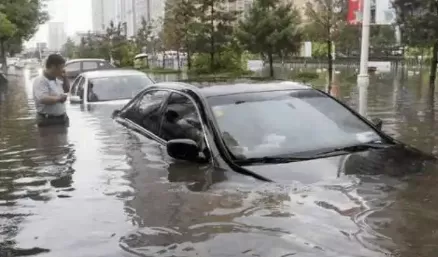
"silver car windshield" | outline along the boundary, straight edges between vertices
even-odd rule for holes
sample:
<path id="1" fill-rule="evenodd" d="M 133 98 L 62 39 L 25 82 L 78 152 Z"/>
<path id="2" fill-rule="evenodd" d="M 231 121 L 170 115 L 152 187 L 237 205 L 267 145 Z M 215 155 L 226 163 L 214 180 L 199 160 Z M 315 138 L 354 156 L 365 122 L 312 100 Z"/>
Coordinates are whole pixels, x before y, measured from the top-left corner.
<path id="1" fill-rule="evenodd" d="M 259 158 L 270 156 L 317 152 L 321 150 L 382 140 L 380 136 L 368 125 L 336 101 L 318 91 L 312 90 L 295 90 L 291 91 L 277 91 L 237 94 L 212 97 L 208 99 L 218 124 L 224 140 L 227 146 L 234 155 L 244 158 Z"/>

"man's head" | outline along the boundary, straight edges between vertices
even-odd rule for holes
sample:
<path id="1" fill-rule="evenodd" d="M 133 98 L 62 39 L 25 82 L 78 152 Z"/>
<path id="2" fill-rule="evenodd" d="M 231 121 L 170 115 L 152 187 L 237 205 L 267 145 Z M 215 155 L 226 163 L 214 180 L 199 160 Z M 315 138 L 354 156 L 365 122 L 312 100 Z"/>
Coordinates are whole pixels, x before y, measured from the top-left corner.
<path id="1" fill-rule="evenodd" d="M 63 73 L 66 61 L 65 60 L 61 55 L 57 54 L 52 54 L 48 56 L 46 62 L 45 69 L 48 74 L 55 77 L 59 77 L 63 75 Z"/>

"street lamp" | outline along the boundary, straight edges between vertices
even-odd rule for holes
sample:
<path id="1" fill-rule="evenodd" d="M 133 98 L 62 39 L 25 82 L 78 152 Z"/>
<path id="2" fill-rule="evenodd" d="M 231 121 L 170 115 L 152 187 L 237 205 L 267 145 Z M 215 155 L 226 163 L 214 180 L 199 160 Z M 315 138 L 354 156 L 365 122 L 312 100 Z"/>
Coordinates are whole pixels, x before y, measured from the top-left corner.
<path id="1" fill-rule="evenodd" d="M 363 0 L 362 28 L 361 49 L 360 64 L 360 68 L 358 78 L 358 85 L 368 85 L 369 83 L 368 67 L 369 51 L 370 24 L 371 14 L 371 0 Z"/>

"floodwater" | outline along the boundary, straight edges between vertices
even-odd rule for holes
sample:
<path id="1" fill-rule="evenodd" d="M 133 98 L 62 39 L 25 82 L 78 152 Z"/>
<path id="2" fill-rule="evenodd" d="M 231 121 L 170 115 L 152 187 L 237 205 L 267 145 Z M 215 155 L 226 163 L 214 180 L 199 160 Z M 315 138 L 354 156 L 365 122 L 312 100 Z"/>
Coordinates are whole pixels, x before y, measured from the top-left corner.
<path id="1" fill-rule="evenodd" d="M 389 256 L 438 256 L 438 216 L 438 174 L 422 174 L 399 179 L 382 176 L 343 175 L 325 184 L 305 185 L 298 183 L 287 185 L 248 182 L 230 172 L 225 174 L 212 171 L 210 167 L 192 167 L 170 161 L 163 148 L 125 129 L 111 120 L 110 115 L 115 106 L 68 106 L 71 124 L 68 130 L 54 129 L 38 129 L 34 123 L 34 106 L 31 96 L 30 71 L 25 71 L 23 77 L 15 78 L 7 89 L 0 92 L 0 256 L 95 257 L 142 256 L 264 256 L 269 257 L 304 256 L 368 256 L 372 257 Z M 438 135 L 434 96 L 425 82 L 426 75 L 400 72 L 373 76 L 369 88 L 359 91 L 352 81 L 341 73 L 331 89 L 333 94 L 371 117 L 380 117 L 384 122 L 384 130 L 395 137 L 428 152 L 435 152 Z"/>

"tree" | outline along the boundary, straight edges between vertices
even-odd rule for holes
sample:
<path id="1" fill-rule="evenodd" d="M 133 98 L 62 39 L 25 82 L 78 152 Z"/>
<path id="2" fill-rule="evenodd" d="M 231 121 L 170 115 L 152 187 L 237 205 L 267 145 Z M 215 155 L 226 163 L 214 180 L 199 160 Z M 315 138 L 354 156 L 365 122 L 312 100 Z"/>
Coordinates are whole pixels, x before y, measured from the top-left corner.
<path id="1" fill-rule="evenodd" d="M 336 39 L 335 45 L 336 49 L 336 53 L 341 53 L 347 55 L 345 56 L 350 56 L 356 53 L 357 55 L 360 51 L 361 28 L 361 25 L 357 24 L 343 24 L 342 28 L 339 32 L 338 36 Z M 370 33 L 372 38 L 373 34 L 374 33 Z M 328 56 L 326 52 L 325 56 Z"/>
<path id="2" fill-rule="evenodd" d="M 194 2 L 189 0 L 166 0 L 164 23 L 163 26 L 163 38 L 165 47 L 168 49 L 184 50 L 187 54 L 187 62 L 188 70 L 191 70 L 191 56 L 194 50 L 193 44 L 195 37 L 195 25 L 196 27 L 195 18 L 198 16 L 197 9 Z"/>
<path id="3" fill-rule="evenodd" d="M 305 13 L 309 20 L 307 30 L 310 31 L 309 36 L 313 41 L 321 42 L 325 42 L 327 45 L 328 72 L 330 84 L 332 80 L 333 68 L 333 58 L 332 54 L 333 50 L 333 43 L 342 30 L 342 28 L 346 26 L 345 21 L 347 4 L 345 0 L 314 0 L 314 1 L 306 3 Z"/>
<path id="4" fill-rule="evenodd" d="M 135 36 L 135 41 L 137 46 L 137 50 L 138 52 L 142 52 L 146 51 L 147 47 L 150 42 L 153 27 L 152 24 L 147 22 L 144 16 L 143 16 L 141 20 L 141 25 L 137 32 Z"/>
<path id="5" fill-rule="evenodd" d="M 11 39 L 16 32 L 17 28 L 16 28 L 15 24 L 12 23 L 4 13 L 0 12 L 0 54 L 2 66 L 5 71 L 6 69 L 6 49 L 5 42 L 9 39 Z"/>
<path id="6" fill-rule="evenodd" d="M 102 37 L 99 35 L 88 32 L 86 36 L 82 37 L 80 42 L 78 46 L 77 47 L 77 54 L 79 58 L 103 58 L 109 60 L 109 48 L 105 47 L 107 45 L 104 45 L 102 41 Z"/>
<path id="7" fill-rule="evenodd" d="M 39 25 L 45 23 L 48 19 L 48 13 L 43 10 L 44 4 L 44 0 L 16 0 L 12 1 L 0 1 L 0 11 L 2 17 L 0 17 L 0 54 L 2 57 L 2 63 L 5 68 L 6 66 L 6 47 L 8 42 L 22 42 L 30 39 L 36 32 Z"/>
<path id="8" fill-rule="evenodd" d="M 215 61 L 215 56 L 229 41 L 233 39 L 233 24 L 236 20 L 237 12 L 226 10 L 225 3 L 230 3 L 236 0 L 196 0 L 194 4 L 198 7 L 196 13 L 198 14 L 196 27 L 198 28 L 197 35 L 195 43 L 197 52 L 208 53 L 210 56 L 210 71 L 212 72 L 215 70 L 216 66 L 220 64 Z"/>
<path id="9" fill-rule="evenodd" d="M 239 22 L 237 34 L 240 42 L 250 51 L 254 53 L 259 53 L 263 56 L 267 57 L 269 61 L 270 72 L 270 76 L 274 77 L 273 62 L 273 58 L 274 54 L 285 56 L 298 52 L 301 45 L 303 35 L 300 26 L 301 18 L 298 10 L 290 3 L 283 3 L 279 0 L 255 0 L 249 11 L 245 16 L 243 20 Z"/>
<path id="10" fill-rule="evenodd" d="M 397 14 L 397 22 L 400 26 L 402 34 L 402 40 L 411 46 L 426 47 L 433 47 L 429 81 L 431 87 L 434 87 L 436 78 L 438 55 L 438 10 L 436 0 L 393 0 L 393 5 Z"/>
<path id="11" fill-rule="evenodd" d="M 123 49 L 127 45 L 128 41 L 124 33 L 124 25 L 121 23 L 115 24 L 111 21 L 109 25 L 106 30 L 106 34 L 102 36 L 102 40 L 100 41 L 102 49 L 109 49 L 110 59 L 113 59 L 120 66 L 124 57 L 123 54 L 125 50 Z"/>
<path id="12" fill-rule="evenodd" d="M 62 55 L 67 57 L 70 58 L 74 58 L 76 50 L 76 46 L 73 40 L 69 37 L 68 37 L 66 43 L 63 45 L 62 50 Z"/>

